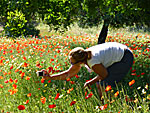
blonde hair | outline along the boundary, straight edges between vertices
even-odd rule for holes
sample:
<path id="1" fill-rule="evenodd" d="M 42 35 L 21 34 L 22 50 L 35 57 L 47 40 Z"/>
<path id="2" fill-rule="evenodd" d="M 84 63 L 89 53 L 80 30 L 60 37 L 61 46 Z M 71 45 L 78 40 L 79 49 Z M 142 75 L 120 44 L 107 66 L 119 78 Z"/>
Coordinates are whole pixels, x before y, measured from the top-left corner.
<path id="1" fill-rule="evenodd" d="M 86 51 L 81 47 L 77 47 L 75 48 L 70 51 L 69 56 L 70 56 L 78 62 L 83 62 L 89 60 L 87 59 L 91 59 L 91 51 Z"/>

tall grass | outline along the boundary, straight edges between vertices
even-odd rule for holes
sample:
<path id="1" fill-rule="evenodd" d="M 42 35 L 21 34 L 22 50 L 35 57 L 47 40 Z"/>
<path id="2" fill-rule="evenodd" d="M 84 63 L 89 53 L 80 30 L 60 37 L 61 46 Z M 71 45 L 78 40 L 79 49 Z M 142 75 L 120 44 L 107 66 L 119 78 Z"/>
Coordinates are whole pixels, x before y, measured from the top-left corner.
<path id="1" fill-rule="evenodd" d="M 123 81 L 118 84 L 116 88 L 110 88 L 108 92 L 109 98 L 111 95 L 111 99 L 107 98 L 105 91 L 103 96 L 105 104 L 104 105 L 100 102 L 95 85 L 92 85 L 92 89 L 87 92 L 83 87 L 84 83 L 91 78 L 95 76 L 95 73 L 88 73 L 86 69 L 83 67 L 76 77 L 73 78 L 69 81 L 45 81 L 40 77 L 36 77 L 36 71 L 43 69 L 43 68 L 48 70 L 52 73 L 56 73 L 60 71 L 68 69 L 70 65 L 68 58 L 68 54 L 71 49 L 75 47 L 80 46 L 86 48 L 91 46 L 97 44 L 97 40 L 99 31 L 96 27 L 91 29 L 82 29 L 77 26 L 71 28 L 63 34 L 56 32 L 47 32 L 48 28 L 44 26 L 40 26 L 41 32 L 41 36 L 36 38 L 31 36 L 26 38 L 6 39 L 8 38 L 2 37 L 0 40 L 0 96 L 0 108 L 1 112 L 22 113 L 50 113 L 48 112 L 57 113 L 82 113 L 80 112 L 89 113 L 96 113 L 100 112 L 105 113 L 145 113 L 149 112 L 150 98 L 150 93 L 149 89 L 150 77 L 150 56 L 148 47 L 150 43 L 149 41 L 150 37 L 148 34 L 143 34 L 135 33 L 136 35 L 125 32 L 114 32 L 113 30 L 109 31 L 109 34 L 106 41 L 116 41 L 125 44 L 132 49 L 135 57 L 135 62 L 131 70 Z M 22 108 L 24 110 L 18 110 Z M 134 82 L 130 82 L 133 80 Z"/>
<path id="2" fill-rule="evenodd" d="M 96 26 L 90 27 L 82 28 L 77 25 L 77 23 L 72 24 L 69 28 L 68 26 L 68 29 L 62 34 L 66 36 L 67 35 L 73 36 L 73 35 L 77 36 L 88 35 L 88 36 L 93 37 L 98 36 L 102 28 L 102 24 L 98 25 L 100 26 Z M 118 33 L 123 34 L 124 36 L 128 35 L 126 36 L 137 36 L 140 32 L 140 34 L 144 35 L 148 34 L 149 36 L 150 34 L 148 30 L 144 30 L 144 28 L 142 29 L 137 29 L 136 27 L 132 26 L 133 27 L 117 28 L 113 28 L 110 26 L 108 31 L 108 35 L 114 36 L 115 35 Z M 49 26 L 42 23 L 40 23 L 36 28 L 40 30 L 40 34 L 44 36 L 46 35 L 50 36 L 51 35 L 57 34 L 62 35 L 59 31 L 57 32 L 52 28 Z"/>

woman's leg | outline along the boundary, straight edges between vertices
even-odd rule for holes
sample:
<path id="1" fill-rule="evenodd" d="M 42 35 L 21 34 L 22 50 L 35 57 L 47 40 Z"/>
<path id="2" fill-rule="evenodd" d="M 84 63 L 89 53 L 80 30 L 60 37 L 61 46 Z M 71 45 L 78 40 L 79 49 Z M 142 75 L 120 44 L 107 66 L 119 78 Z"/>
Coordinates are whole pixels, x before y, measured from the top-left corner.
<path id="1" fill-rule="evenodd" d="M 98 90 L 99 96 L 101 100 L 103 103 L 104 105 L 104 100 L 102 100 L 102 95 L 104 90 L 104 86 L 111 85 L 113 87 L 115 87 L 117 82 L 121 81 L 125 76 L 125 74 L 126 76 L 128 72 L 132 66 L 133 62 L 133 54 L 129 51 L 131 50 L 127 50 L 124 55 L 124 56 L 120 62 L 115 63 L 111 66 L 107 68 L 108 73 L 108 77 L 99 83 L 98 81 L 96 84 Z"/>
<path id="2" fill-rule="evenodd" d="M 131 50 L 126 50 L 124 55 L 121 61 L 119 62 L 114 63 L 114 64 L 107 68 L 108 73 L 108 77 L 106 78 L 102 81 L 101 80 L 101 85 L 105 84 L 105 86 L 110 85 L 113 87 L 117 86 L 116 85 L 116 83 L 117 83 L 123 79 L 127 74 L 132 66 L 133 62 L 133 54 L 129 51 Z"/>

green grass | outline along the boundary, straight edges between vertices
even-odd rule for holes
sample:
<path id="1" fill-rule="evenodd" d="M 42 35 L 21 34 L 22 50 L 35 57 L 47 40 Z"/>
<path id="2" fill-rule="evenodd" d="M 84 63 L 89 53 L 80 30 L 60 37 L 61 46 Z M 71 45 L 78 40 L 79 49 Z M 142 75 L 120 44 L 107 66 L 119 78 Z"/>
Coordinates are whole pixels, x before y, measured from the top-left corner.
<path id="1" fill-rule="evenodd" d="M 102 28 L 102 25 L 97 26 L 93 27 L 91 27 L 83 28 L 79 27 L 76 23 L 74 24 L 69 27 L 68 28 L 64 33 L 63 35 L 67 36 L 65 35 L 75 36 L 73 35 L 78 36 L 87 35 L 91 37 L 93 37 L 98 36 Z M 119 28 L 115 28 L 109 27 L 108 35 L 114 36 L 115 35 L 119 33 L 119 34 L 123 34 L 124 36 L 128 35 L 126 36 L 137 36 L 138 34 L 147 35 L 147 34 L 150 35 L 150 33 L 148 31 L 144 31 L 144 29 L 141 29 L 137 30 L 137 29 L 133 27 Z M 60 32 L 57 32 L 55 31 L 47 25 L 43 24 L 44 23 L 40 23 L 36 28 L 40 30 L 40 34 L 43 36 L 48 35 L 48 36 L 56 34 L 62 35 Z"/>
<path id="2" fill-rule="evenodd" d="M 70 65 L 68 59 L 68 54 L 71 49 L 78 46 L 81 46 L 85 48 L 97 44 L 97 40 L 100 29 L 96 27 L 85 29 L 80 28 L 76 25 L 71 28 L 63 34 L 54 31 L 48 32 L 48 27 L 41 25 L 37 27 L 41 30 L 41 37 L 35 38 L 29 37 L 25 39 L 24 38 L 8 39 L 4 37 L 0 39 L 0 97 L 0 108 L 1 112 L 22 113 L 46 113 L 50 112 L 55 113 L 83 113 L 100 113 L 98 112 L 107 113 L 148 113 L 150 109 L 150 93 L 149 89 L 150 77 L 150 56 L 148 47 L 149 45 L 150 36 L 147 34 L 137 32 L 137 33 L 130 32 L 126 29 L 114 30 L 116 29 L 111 29 L 108 34 L 107 41 L 116 41 L 128 45 L 132 50 L 134 54 L 135 58 L 135 62 L 131 70 L 122 82 L 118 84 L 116 88 L 112 88 L 108 93 L 112 98 L 110 101 L 106 96 L 104 93 L 105 107 L 100 103 L 99 99 L 95 85 L 92 85 L 92 89 L 87 92 L 89 93 L 85 96 L 86 91 L 82 88 L 85 82 L 96 75 L 93 73 L 88 73 L 86 69 L 82 68 L 78 74 L 79 78 L 74 77 L 70 80 L 76 82 L 72 85 L 70 81 L 46 81 L 43 83 L 41 82 L 42 78 L 36 76 L 36 70 L 47 69 L 51 66 L 55 70 L 64 70 L 68 69 Z M 25 106 L 25 109 L 21 111 L 17 108 L 20 104 L 21 105 Z M 92 94 L 91 98 L 85 99 L 86 96 L 92 92 L 93 96 Z M 129 86 L 129 82 L 135 79 L 135 83 Z M 49 108 L 49 105 L 57 105 L 53 108 Z M 114 95 L 118 90 L 119 95 L 115 97 Z M 56 94 L 59 94 L 59 98 L 55 100 Z M 71 102 L 75 102 L 74 105 L 70 106 Z M 42 103 L 41 99 L 46 100 Z M 27 99 L 29 101 L 27 104 Z"/>

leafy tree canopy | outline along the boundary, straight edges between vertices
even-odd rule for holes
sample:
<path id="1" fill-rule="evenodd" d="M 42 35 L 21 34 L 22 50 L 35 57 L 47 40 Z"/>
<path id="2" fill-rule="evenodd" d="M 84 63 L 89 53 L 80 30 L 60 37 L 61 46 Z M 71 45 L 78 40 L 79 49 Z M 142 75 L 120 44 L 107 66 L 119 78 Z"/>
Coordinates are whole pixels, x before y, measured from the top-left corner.
<path id="1" fill-rule="evenodd" d="M 6 25 L 8 21 L 7 17 L 8 15 L 9 17 L 8 12 L 12 12 L 16 10 L 21 12 L 24 16 L 27 21 L 26 26 L 27 29 L 29 23 L 33 20 L 41 19 L 42 20 L 47 24 L 50 26 L 55 26 L 56 31 L 61 26 L 65 27 L 65 28 L 75 21 L 76 21 L 82 26 L 90 26 L 97 25 L 102 22 L 103 22 L 103 27 L 99 36 L 104 38 L 102 39 L 105 40 L 107 35 L 108 27 L 110 26 L 114 27 L 118 27 L 131 26 L 136 24 L 139 25 L 145 25 L 149 26 L 150 24 L 149 19 L 150 21 L 150 4 L 149 0 L 41 0 L 10 0 L 1 0 L 0 3 L 0 17 Z"/>

